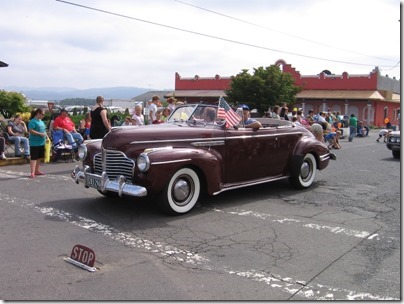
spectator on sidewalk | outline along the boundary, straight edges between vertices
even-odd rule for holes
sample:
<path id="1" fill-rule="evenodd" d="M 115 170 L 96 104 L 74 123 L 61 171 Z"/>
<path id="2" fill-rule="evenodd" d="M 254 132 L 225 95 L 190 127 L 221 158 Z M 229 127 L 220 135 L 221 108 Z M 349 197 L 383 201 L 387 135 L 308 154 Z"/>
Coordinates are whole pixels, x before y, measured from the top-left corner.
<path id="1" fill-rule="evenodd" d="M 354 114 L 351 114 L 351 116 L 349 120 L 349 129 L 350 133 L 349 138 L 349 142 L 352 142 L 354 137 L 356 136 L 358 123 L 357 119 Z"/>
<path id="2" fill-rule="evenodd" d="M 7 133 L 10 137 L 10 141 L 14 142 L 15 148 L 15 157 L 22 157 L 21 152 L 23 152 L 23 157 L 29 160 L 30 154 L 29 140 L 26 136 L 27 132 L 28 133 L 26 125 L 19 114 L 15 114 L 14 120 L 8 122 L 7 128 Z"/>

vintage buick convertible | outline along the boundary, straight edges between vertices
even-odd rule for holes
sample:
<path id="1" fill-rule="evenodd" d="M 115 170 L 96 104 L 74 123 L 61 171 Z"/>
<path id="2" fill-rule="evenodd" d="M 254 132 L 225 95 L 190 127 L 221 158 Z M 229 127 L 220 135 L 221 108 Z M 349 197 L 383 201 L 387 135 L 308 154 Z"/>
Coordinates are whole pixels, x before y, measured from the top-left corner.
<path id="1" fill-rule="evenodd" d="M 83 162 L 83 168 L 76 166 L 71 175 L 77 184 L 83 183 L 86 188 L 93 187 L 106 197 L 120 197 L 125 196 L 153 198 L 165 212 L 172 214 L 182 214 L 192 210 L 202 193 L 213 195 L 229 190 L 288 178 L 293 185 L 299 188 L 308 188 L 314 181 L 317 169 L 321 170 L 327 167 L 329 160 L 335 158 L 326 145 L 316 140 L 310 132 L 287 121 L 267 118 L 261 120 L 263 127 L 259 129 L 239 128 L 226 128 L 224 120 L 216 119 L 215 123 L 207 123 L 199 118 L 206 105 L 186 105 L 176 108 L 166 123 L 157 125 L 121 127 L 116 127 L 101 140 L 90 141 L 79 148 L 79 155 Z"/>

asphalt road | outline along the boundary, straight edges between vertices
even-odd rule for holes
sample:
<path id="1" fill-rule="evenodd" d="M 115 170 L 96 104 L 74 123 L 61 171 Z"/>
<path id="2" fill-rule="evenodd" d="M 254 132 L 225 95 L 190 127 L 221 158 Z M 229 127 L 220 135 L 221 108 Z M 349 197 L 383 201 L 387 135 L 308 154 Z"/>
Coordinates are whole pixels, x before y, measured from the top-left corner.
<path id="1" fill-rule="evenodd" d="M 29 180 L 29 165 L 0 167 L 0 214 L 1 219 L 0 256 L 2 263 L 0 274 L 0 299 L 7 300 L 297 300 L 401 300 L 400 277 L 400 235 L 401 229 L 400 160 L 394 159 L 384 143 L 376 143 L 377 131 L 371 131 L 369 138 L 355 138 L 351 144 L 346 139 L 341 141 L 342 149 L 333 151 L 338 157 L 325 170 L 317 173 L 316 182 L 309 190 L 298 191 L 290 187 L 287 180 L 226 192 L 214 197 L 207 197 L 187 215 L 172 217 L 162 214 L 149 202 L 130 199 L 114 200 L 104 198 L 93 189 L 86 189 L 70 180 L 69 174 L 76 163 L 56 163 L 44 165 L 43 170 L 48 175 Z M 63 261 L 77 243 L 95 250 L 97 272 L 89 272 Z"/>

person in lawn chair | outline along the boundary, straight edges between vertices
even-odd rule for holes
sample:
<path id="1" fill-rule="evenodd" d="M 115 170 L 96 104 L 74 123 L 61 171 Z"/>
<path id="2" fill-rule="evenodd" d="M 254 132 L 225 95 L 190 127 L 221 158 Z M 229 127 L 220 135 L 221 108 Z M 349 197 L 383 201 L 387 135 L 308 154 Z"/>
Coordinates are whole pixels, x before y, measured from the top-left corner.
<path id="1" fill-rule="evenodd" d="M 53 132 L 57 131 L 58 130 L 63 132 L 64 137 L 73 148 L 73 149 L 77 149 L 81 144 L 83 142 L 83 138 L 81 134 L 76 130 L 74 123 L 68 115 L 68 112 L 64 109 L 62 109 L 60 115 L 54 120 L 53 127 Z"/>

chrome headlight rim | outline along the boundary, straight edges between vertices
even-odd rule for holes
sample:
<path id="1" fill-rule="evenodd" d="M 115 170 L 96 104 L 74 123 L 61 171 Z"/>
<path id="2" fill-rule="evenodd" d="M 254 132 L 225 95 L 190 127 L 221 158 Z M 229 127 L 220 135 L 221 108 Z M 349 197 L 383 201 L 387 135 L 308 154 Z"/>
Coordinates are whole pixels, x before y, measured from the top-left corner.
<path id="1" fill-rule="evenodd" d="M 86 145 L 81 144 L 78 148 L 77 153 L 78 156 L 80 160 L 84 160 L 87 156 L 88 152 Z"/>
<path id="2" fill-rule="evenodd" d="M 147 172 L 149 170 L 150 166 L 150 160 L 147 154 L 145 153 L 141 153 L 138 157 L 136 162 L 137 168 L 138 166 L 139 171 L 143 172 Z"/>

